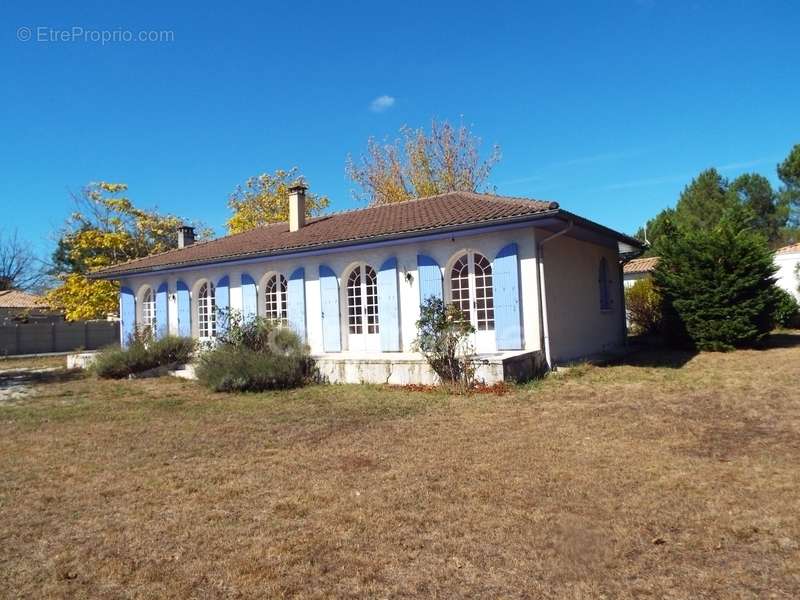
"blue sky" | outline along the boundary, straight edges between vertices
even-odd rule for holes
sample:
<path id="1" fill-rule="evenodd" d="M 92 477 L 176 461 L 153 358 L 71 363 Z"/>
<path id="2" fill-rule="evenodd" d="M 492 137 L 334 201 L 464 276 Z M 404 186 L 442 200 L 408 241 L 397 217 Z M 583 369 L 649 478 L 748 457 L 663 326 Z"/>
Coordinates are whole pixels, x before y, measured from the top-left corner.
<path id="1" fill-rule="evenodd" d="M 344 170 L 345 156 L 362 152 L 369 136 L 393 138 L 402 125 L 425 126 L 432 117 L 470 124 L 486 145 L 500 143 L 504 157 L 490 178 L 498 193 L 556 200 L 566 209 L 629 233 L 665 206 L 673 204 L 684 185 L 703 168 L 717 166 L 729 177 L 754 170 L 774 178 L 774 167 L 800 139 L 800 78 L 798 74 L 800 3 L 789 1 L 704 1 L 624 0 L 591 2 L 443 3 L 425 2 L 198 3 L 94 2 L 4 2 L 0 51 L 3 84 L 0 117 L 0 197 L 3 207 L 2 229 L 17 228 L 42 254 L 51 250 L 50 234 L 72 210 L 69 193 L 92 181 L 126 182 L 136 203 L 204 221 L 223 233 L 229 193 L 249 176 L 278 168 L 301 167 L 314 191 L 330 195 L 335 211 L 356 207 Z M 172 31 L 172 42 L 91 41 L 102 31 Z M 72 42 L 51 39 L 82 27 Z"/>

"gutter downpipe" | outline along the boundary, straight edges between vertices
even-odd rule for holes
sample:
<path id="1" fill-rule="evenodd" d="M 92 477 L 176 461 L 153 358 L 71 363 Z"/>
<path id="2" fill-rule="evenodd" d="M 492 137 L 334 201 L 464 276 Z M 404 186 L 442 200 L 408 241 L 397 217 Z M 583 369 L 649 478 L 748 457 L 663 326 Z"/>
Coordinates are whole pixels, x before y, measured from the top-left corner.
<path id="1" fill-rule="evenodd" d="M 552 362 L 549 331 L 546 290 L 544 267 L 544 250 L 543 246 L 547 243 L 567 233 L 574 228 L 574 221 L 570 219 L 566 227 L 558 231 L 547 237 L 537 244 L 537 253 L 539 273 L 539 294 L 541 310 L 542 328 L 542 345 L 545 351 L 545 357 L 548 369 L 552 369 Z"/>

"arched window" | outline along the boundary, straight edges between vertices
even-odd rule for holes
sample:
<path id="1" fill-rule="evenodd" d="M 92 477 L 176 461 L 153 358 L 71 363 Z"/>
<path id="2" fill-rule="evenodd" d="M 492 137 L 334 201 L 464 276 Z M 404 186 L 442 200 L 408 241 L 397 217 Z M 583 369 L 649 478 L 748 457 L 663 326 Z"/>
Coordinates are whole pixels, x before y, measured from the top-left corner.
<path id="1" fill-rule="evenodd" d="M 379 323 L 377 289 L 377 275 L 374 269 L 368 265 L 361 265 L 354 268 L 348 276 L 346 289 L 347 299 L 349 333 L 355 335 L 379 333 Z"/>
<path id="2" fill-rule="evenodd" d="M 600 259 L 598 279 L 600 299 L 600 310 L 608 310 L 611 308 L 611 304 L 609 292 L 608 269 L 606 257 Z"/>
<path id="3" fill-rule="evenodd" d="M 265 292 L 265 318 L 279 322 L 283 325 L 288 324 L 287 309 L 287 279 L 281 274 L 271 275 L 264 286 Z"/>
<path id="4" fill-rule="evenodd" d="M 450 279 L 451 301 L 460 308 L 465 318 L 479 331 L 494 331 L 494 311 L 491 264 L 486 257 L 478 253 L 468 252 L 457 259 L 451 268 Z"/>
<path id="5" fill-rule="evenodd" d="M 153 288 L 148 287 L 142 296 L 141 315 L 142 320 L 141 325 L 142 329 L 154 336 L 156 329 L 156 309 L 155 294 L 152 289 Z"/>
<path id="6" fill-rule="evenodd" d="M 198 293 L 197 312 L 198 333 L 200 337 L 214 337 L 216 332 L 216 316 L 215 293 L 215 286 L 209 282 L 204 282 L 201 286 Z"/>

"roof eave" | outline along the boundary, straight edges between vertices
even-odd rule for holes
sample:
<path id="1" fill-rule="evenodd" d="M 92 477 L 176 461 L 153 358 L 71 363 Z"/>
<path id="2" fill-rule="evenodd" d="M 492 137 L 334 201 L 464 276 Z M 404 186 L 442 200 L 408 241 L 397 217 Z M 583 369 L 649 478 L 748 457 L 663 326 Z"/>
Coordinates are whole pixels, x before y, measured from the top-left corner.
<path id="1" fill-rule="evenodd" d="M 166 272 L 179 268 L 210 266 L 236 262 L 244 259 L 273 258 L 347 247 L 398 240 L 411 239 L 432 234 L 444 234 L 481 228 L 489 226 L 531 222 L 545 218 L 557 216 L 562 210 L 557 208 L 536 213 L 500 219 L 490 220 L 405 232 L 388 234 L 315 245 L 284 249 L 278 251 L 258 252 L 221 257 L 218 259 L 178 262 L 151 267 L 106 273 L 100 271 L 87 275 L 88 279 L 114 280 L 129 276 L 150 273 Z"/>
<path id="2" fill-rule="evenodd" d="M 641 241 L 559 208 L 555 208 L 535 213 L 504 218 L 419 230 L 333 242 L 328 244 L 319 244 L 273 251 L 248 253 L 222 257 L 215 259 L 180 262 L 176 262 L 165 265 L 105 273 L 101 271 L 87 275 L 91 279 L 115 280 L 129 276 L 166 272 L 192 267 L 212 266 L 262 258 L 276 258 L 300 254 L 390 241 L 412 239 L 433 234 L 443 234 L 466 231 L 499 225 L 522 224 L 554 217 L 573 221 L 581 226 L 589 228 L 639 249 L 645 249 Z"/>

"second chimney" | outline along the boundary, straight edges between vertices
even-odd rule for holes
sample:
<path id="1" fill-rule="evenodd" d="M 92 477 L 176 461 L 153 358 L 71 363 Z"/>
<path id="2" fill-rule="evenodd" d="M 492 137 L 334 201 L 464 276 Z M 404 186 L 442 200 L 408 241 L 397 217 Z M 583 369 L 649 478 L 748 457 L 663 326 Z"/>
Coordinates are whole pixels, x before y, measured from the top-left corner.
<path id="1" fill-rule="evenodd" d="M 291 233 L 299 230 L 305 225 L 305 219 L 306 209 L 305 202 L 306 186 L 302 184 L 295 184 L 289 188 L 289 229 Z"/>
<path id="2" fill-rule="evenodd" d="M 183 248 L 190 245 L 194 244 L 195 240 L 195 234 L 194 227 L 185 225 L 178 227 L 178 248 Z"/>

